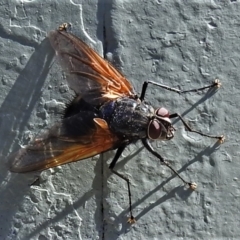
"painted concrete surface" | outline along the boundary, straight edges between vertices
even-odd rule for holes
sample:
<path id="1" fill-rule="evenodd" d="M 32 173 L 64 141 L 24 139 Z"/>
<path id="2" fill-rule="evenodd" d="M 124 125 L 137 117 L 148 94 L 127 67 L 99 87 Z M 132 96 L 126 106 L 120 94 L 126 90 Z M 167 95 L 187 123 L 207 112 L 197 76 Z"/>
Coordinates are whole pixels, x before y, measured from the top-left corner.
<path id="1" fill-rule="evenodd" d="M 176 239 L 240 239 L 239 223 L 239 189 L 240 169 L 239 152 L 240 52 L 239 43 L 240 1 L 157 1 L 96 1 L 63 1 L 2 1 L 0 8 L 0 74 L 0 147 L 1 151 L 0 172 L 0 239 Z M 226 136 L 226 142 L 219 146 L 215 140 L 202 137 L 193 133 L 187 133 L 180 121 L 175 121 L 176 134 L 174 139 L 168 142 L 154 142 L 153 145 L 187 181 L 197 182 L 198 186 L 197 191 L 191 191 L 139 143 L 129 146 L 124 152 L 115 169 L 128 176 L 131 181 L 133 213 L 138 223 L 131 226 L 126 222 L 129 215 L 127 186 L 121 179 L 112 175 L 108 169 L 108 165 L 115 153 L 109 152 L 91 159 L 70 164 L 45 171 L 40 174 L 32 173 L 23 175 L 10 173 L 6 167 L 7 156 L 29 142 L 31 138 L 60 118 L 65 105 L 73 96 L 67 85 L 61 69 L 54 59 L 54 53 L 46 37 L 48 32 L 56 28 L 63 22 L 72 22 L 72 31 L 120 69 L 131 82 L 139 94 L 144 81 L 151 80 L 180 89 L 196 88 L 209 84 L 216 78 L 221 79 L 222 87 L 216 92 L 202 92 L 179 95 L 153 86 L 148 88 L 146 100 L 155 107 L 167 107 L 171 113 L 179 112 L 193 128 L 209 134 Z"/>

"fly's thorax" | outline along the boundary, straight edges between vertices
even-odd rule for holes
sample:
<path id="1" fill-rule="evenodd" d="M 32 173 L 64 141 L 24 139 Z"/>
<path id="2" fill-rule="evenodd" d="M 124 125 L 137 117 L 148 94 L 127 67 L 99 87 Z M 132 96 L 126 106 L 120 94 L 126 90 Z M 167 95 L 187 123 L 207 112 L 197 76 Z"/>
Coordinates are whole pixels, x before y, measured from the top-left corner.
<path id="1" fill-rule="evenodd" d="M 114 101 L 106 103 L 100 108 L 102 114 L 104 118 L 108 123 L 110 130 L 119 136 L 130 139 L 134 138 L 135 139 L 146 138 L 147 136 L 149 121 L 155 113 L 152 107 L 134 99 L 126 97 L 124 98 L 120 98 Z"/>
<path id="2" fill-rule="evenodd" d="M 167 109 L 163 108 L 159 108 L 155 110 L 155 114 L 154 115 L 151 119 L 148 125 L 148 130 L 147 132 L 148 138 L 155 140 L 169 140 L 173 138 L 175 129 L 174 128 L 169 117 L 170 115 Z"/>

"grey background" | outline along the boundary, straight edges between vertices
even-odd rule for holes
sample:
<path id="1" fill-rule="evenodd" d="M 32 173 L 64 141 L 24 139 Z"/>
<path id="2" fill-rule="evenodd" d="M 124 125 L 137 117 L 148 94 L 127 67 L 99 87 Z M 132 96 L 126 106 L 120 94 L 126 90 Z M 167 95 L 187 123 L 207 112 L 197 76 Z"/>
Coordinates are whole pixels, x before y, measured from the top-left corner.
<path id="1" fill-rule="evenodd" d="M 0 239 L 240 239 L 239 219 L 240 174 L 239 151 L 239 108 L 240 22 L 240 1 L 174 1 L 170 0 L 124 1 L 21 1 L 2 1 L 0 7 L 0 147 L 1 151 L 0 172 Z M 127 186 L 122 180 L 110 174 L 107 166 L 114 154 L 110 152 L 86 161 L 82 161 L 42 172 L 36 185 L 29 186 L 36 178 L 36 174 L 11 174 L 6 167 L 7 156 L 25 144 L 36 134 L 59 118 L 65 103 L 73 96 L 64 81 L 60 67 L 54 62 L 54 54 L 46 38 L 47 32 L 58 27 L 62 22 L 72 22 L 73 32 L 83 39 L 101 54 L 105 54 L 126 76 L 140 93 L 143 81 L 150 79 L 174 87 L 186 89 L 204 86 L 216 78 L 221 79 L 222 87 L 215 94 L 200 93 L 181 96 L 155 87 L 149 87 L 146 98 L 155 107 L 164 106 L 172 112 L 181 112 L 191 126 L 204 132 L 226 136 L 226 142 L 219 147 L 214 140 L 203 138 L 195 134 L 187 133 L 180 122 L 176 122 L 177 133 L 174 139 L 169 142 L 155 142 L 154 146 L 186 180 L 197 182 L 198 186 L 197 191 L 192 192 L 185 188 L 180 180 L 175 177 L 138 143 L 127 148 L 116 168 L 130 178 L 132 186 L 133 213 L 137 220 L 136 225 L 127 225 L 128 207 Z"/>

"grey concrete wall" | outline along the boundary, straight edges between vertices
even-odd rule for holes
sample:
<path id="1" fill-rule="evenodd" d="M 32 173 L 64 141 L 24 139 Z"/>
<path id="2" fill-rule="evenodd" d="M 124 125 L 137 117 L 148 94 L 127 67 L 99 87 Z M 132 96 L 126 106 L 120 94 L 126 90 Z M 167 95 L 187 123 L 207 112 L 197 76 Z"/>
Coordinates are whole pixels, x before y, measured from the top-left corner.
<path id="1" fill-rule="evenodd" d="M 239 147 L 240 63 L 240 1 L 174 1 L 170 0 L 128 1 L 79 1 L 75 0 L 47 1 L 9 1 L 3 0 L 0 5 L 0 153 L 0 239 L 174 239 L 239 239 L 240 235 L 239 179 L 240 175 Z M 175 125 L 177 130 L 175 138 L 168 142 L 153 142 L 154 146 L 186 180 L 198 183 L 197 191 L 192 192 L 185 188 L 180 180 L 138 143 L 127 148 L 115 169 L 130 177 L 132 189 L 133 212 L 138 222 L 131 226 L 127 223 L 128 211 L 127 186 L 122 180 L 110 174 L 108 165 L 115 152 L 110 152 L 87 160 L 44 171 L 35 185 L 29 186 L 37 177 L 35 173 L 22 175 L 9 173 L 5 165 L 7 156 L 25 144 L 42 129 L 53 124 L 60 116 L 65 103 L 72 97 L 60 68 L 54 61 L 54 54 L 46 38 L 47 32 L 56 28 L 63 22 L 72 22 L 73 32 L 83 39 L 101 54 L 107 55 L 132 83 L 138 94 L 145 80 L 152 80 L 181 89 L 195 88 L 206 85 L 216 78 L 221 79 L 222 87 L 215 94 L 198 93 L 181 96 L 155 87 L 150 87 L 147 93 L 147 101 L 156 107 L 164 106 L 171 112 L 181 113 L 191 126 L 206 133 L 226 136 L 226 142 L 219 147 L 213 139 L 207 139 L 193 133 L 187 133 L 179 120 Z"/>

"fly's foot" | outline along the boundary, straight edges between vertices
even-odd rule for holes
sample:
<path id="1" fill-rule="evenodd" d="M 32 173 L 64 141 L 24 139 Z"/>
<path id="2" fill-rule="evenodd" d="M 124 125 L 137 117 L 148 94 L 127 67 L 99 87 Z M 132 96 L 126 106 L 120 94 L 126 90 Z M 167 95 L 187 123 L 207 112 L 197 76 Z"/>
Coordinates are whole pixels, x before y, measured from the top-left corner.
<path id="1" fill-rule="evenodd" d="M 222 135 L 218 138 L 220 139 L 218 140 L 221 145 L 225 140 L 225 137 L 226 136 Z"/>
<path id="2" fill-rule="evenodd" d="M 220 88 L 222 84 L 221 83 L 219 79 L 215 79 L 214 81 L 214 85 L 218 88 Z"/>
<path id="3" fill-rule="evenodd" d="M 193 182 L 194 183 L 188 183 L 189 188 L 194 191 L 195 189 L 196 191 L 197 185 L 197 184 Z"/>
<path id="4" fill-rule="evenodd" d="M 66 31 L 71 28 L 71 23 L 64 23 L 62 24 L 58 27 L 59 32 L 60 31 Z"/>
<path id="5" fill-rule="evenodd" d="M 136 220 L 132 215 L 128 220 L 127 222 L 131 224 L 135 224 L 136 222 Z"/>

